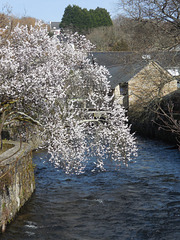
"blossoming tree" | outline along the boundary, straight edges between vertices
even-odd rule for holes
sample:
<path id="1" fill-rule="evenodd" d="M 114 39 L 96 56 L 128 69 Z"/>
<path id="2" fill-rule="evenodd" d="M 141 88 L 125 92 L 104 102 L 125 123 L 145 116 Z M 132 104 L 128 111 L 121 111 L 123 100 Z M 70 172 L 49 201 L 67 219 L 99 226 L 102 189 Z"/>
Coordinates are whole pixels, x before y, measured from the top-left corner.
<path id="1" fill-rule="evenodd" d="M 35 27 L 28 28 L 24 26 L 18 26 L 12 31 L 11 36 L 6 45 L 3 45 L 0 50 L 0 74 L 1 126 L 1 130 L 6 122 L 9 124 L 18 119 L 17 115 L 36 123 L 40 126 L 38 134 L 41 134 L 51 156 L 51 161 L 57 166 L 62 166 L 67 173 L 73 172 L 78 173 L 83 172 L 89 161 L 93 161 L 94 169 L 105 169 L 104 161 L 107 157 L 115 162 L 118 166 L 122 163 L 127 164 L 131 157 L 135 155 L 137 151 L 134 137 L 130 132 L 124 110 L 117 102 L 111 103 L 113 98 L 108 96 L 110 88 L 107 69 L 96 64 L 92 64 L 86 55 L 92 48 L 91 43 L 82 36 L 76 34 L 70 35 L 62 35 L 60 40 L 56 37 L 49 37 L 46 28 L 43 28 L 41 24 L 37 23 Z M 11 102 L 15 105 L 8 111 L 5 106 L 7 101 Z M 93 111 L 103 114 L 105 116 L 99 119 L 94 117 Z"/>

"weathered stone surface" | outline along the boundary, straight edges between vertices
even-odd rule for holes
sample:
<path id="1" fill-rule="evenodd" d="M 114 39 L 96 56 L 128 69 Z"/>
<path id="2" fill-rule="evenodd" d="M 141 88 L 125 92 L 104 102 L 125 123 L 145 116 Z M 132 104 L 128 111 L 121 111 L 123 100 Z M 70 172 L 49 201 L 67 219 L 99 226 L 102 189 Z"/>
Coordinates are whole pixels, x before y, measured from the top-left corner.
<path id="1" fill-rule="evenodd" d="M 157 117 L 157 112 L 151 108 L 151 106 L 148 107 L 150 108 L 148 108 L 141 112 L 130 112 L 128 113 L 129 119 L 130 124 L 132 124 L 132 131 L 138 133 L 138 134 L 143 136 L 161 140 L 174 145 L 174 144 L 179 146 L 179 136 L 178 132 L 172 131 L 173 132 L 164 130 L 164 126 L 162 121 Z M 172 106 L 173 105 L 172 113 L 172 117 L 177 121 L 177 129 L 179 124 L 180 118 L 180 89 L 177 90 L 163 97 L 161 101 L 159 103 L 164 112 L 171 117 L 170 114 L 171 114 L 168 109 L 168 105 Z M 166 118 L 167 117 L 162 115 L 163 119 L 170 124 L 168 125 L 171 126 L 173 131 L 173 122 L 170 119 L 170 121 Z"/>
<path id="2" fill-rule="evenodd" d="M 176 80 L 165 70 L 156 63 L 155 62 L 151 62 L 144 68 L 128 82 L 129 92 L 128 91 L 129 97 L 129 109 L 134 108 L 136 108 L 140 110 L 148 106 L 149 102 L 150 102 L 154 101 L 157 97 L 161 98 L 177 90 L 177 80 Z"/>
<path id="3" fill-rule="evenodd" d="M 34 191 L 35 187 L 34 170 L 32 160 L 32 153 L 31 146 L 25 143 L 20 146 L 20 142 L 15 142 L 9 141 L 9 143 L 14 145 L 14 147 L 0 155 L 0 227 L 2 228 L 2 232 L 4 231 L 7 224 L 13 219 L 16 214 L 25 203 L 31 196 Z"/>

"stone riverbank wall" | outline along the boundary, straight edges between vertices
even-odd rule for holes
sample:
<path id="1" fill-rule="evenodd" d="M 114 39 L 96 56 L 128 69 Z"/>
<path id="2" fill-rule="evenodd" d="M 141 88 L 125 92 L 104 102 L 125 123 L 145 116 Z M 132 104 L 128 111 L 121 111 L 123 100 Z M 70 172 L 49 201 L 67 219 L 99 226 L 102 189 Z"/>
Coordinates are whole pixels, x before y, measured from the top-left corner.
<path id="1" fill-rule="evenodd" d="M 152 138 L 153 139 L 157 139 L 162 140 L 171 144 L 175 145 L 179 144 L 180 137 L 179 133 L 174 131 L 173 134 L 171 131 L 167 131 L 163 130 L 164 126 L 162 121 L 161 121 L 157 118 L 157 114 L 152 111 L 151 112 L 151 108 L 149 108 L 149 111 L 142 112 L 140 116 L 136 117 L 135 113 L 134 116 L 130 112 L 129 114 L 129 118 L 130 122 L 132 125 L 132 131 L 137 133 L 143 136 Z M 176 122 L 177 131 L 180 124 L 180 89 L 178 89 L 178 90 L 171 93 L 172 94 L 167 95 L 162 99 L 161 103 L 161 107 L 166 114 L 171 118 L 168 119 L 167 117 L 163 116 L 161 117 L 170 125 L 168 126 L 173 126 L 173 122 L 172 119 L 174 119 L 178 122 Z M 168 105 L 173 106 L 173 108 L 172 113 L 168 111 Z"/>
<path id="2" fill-rule="evenodd" d="M 7 224 L 12 221 L 16 214 L 31 196 L 34 191 L 35 187 L 34 169 L 32 161 L 32 153 L 31 146 L 25 143 L 19 144 L 21 143 L 9 141 L 5 144 L 11 144 L 12 148 L 6 151 L 0 155 L 0 227 L 2 232 L 4 232 Z"/>

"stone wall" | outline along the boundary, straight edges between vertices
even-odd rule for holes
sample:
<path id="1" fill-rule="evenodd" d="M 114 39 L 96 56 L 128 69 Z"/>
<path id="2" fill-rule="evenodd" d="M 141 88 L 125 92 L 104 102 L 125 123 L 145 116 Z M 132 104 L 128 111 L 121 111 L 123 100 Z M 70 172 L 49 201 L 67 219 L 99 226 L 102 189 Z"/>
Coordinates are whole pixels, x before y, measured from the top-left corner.
<path id="1" fill-rule="evenodd" d="M 139 113 L 137 112 L 132 112 L 132 111 L 128 113 L 129 119 L 130 124 L 132 124 L 132 131 L 137 133 L 140 135 L 154 139 L 159 139 L 174 145 L 179 145 L 180 135 L 174 132 L 162 130 L 164 126 L 162 121 L 161 120 L 157 118 L 157 114 L 149 107 L 144 111 Z M 177 122 L 176 126 L 180 128 L 180 89 L 178 89 L 178 90 L 171 93 L 171 94 L 167 95 L 162 99 L 160 103 L 161 107 L 165 113 L 169 115 L 172 114 L 172 116 Z M 162 116 L 165 121 L 169 123 L 170 126 L 173 126 L 173 122 L 168 120 L 165 116 Z M 168 110 L 168 105 L 172 105 L 173 103 L 173 112 L 171 113 Z"/>
<path id="2" fill-rule="evenodd" d="M 160 67 L 157 63 L 153 62 L 150 62 L 150 63 L 128 82 L 129 93 L 129 109 L 133 108 L 137 108 L 140 110 L 147 106 L 148 104 L 158 97 L 159 98 L 161 98 L 177 90 L 177 80 L 174 79 L 167 71 Z"/>
<path id="3" fill-rule="evenodd" d="M 16 214 L 31 196 L 34 191 L 35 187 L 34 170 L 32 160 L 32 153 L 31 146 L 25 143 L 19 144 L 21 143 L 9 141 L 5 144 L 11 144 L 13 147 L 0 155 L 0 227 L 2 230 L 2 232 L 5 231 L 6 225 L 13 220 Z"/>

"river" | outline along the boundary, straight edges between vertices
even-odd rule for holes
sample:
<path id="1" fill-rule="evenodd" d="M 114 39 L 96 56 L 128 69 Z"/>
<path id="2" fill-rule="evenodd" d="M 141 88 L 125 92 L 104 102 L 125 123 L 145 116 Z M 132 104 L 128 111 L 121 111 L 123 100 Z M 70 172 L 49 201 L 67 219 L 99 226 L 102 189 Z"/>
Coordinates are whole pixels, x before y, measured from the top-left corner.
<path id="1" fill-rule="evenodd" d="M 145 240 L 149 239 L 154 240 L 180 240 L 180 152 L 176 149 L 172 149 L 169 145 L 156 141 L 138 138 L 138 142 L 139 154 L 138 158 L 127 167 L 122 167 L 119 172 L 109 166 L 106 172 L 92 172 L 88 170 L 83 174 L 78 176 L 68 176 L 60 169 L 54 168 L 48 160 L 48 153 L 41 151 L 34 153 L 34 162 L 36 165 L 35 176 L 36 174 L 36 190 L 32 197 L 15 219 L 8 227 L 6 232 L 2 235 L 0 235 L 0 239 L 5 240 L 94 240 Z"/>

